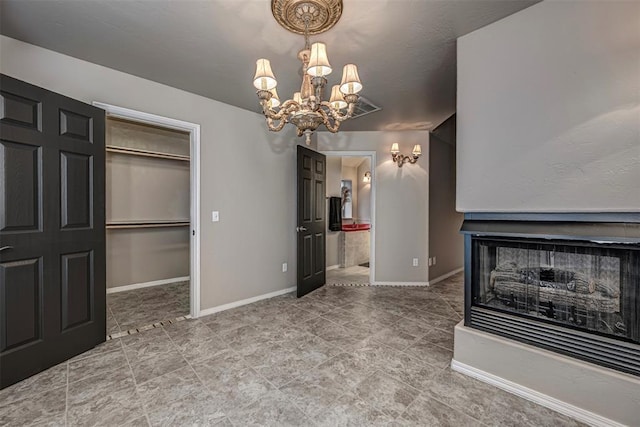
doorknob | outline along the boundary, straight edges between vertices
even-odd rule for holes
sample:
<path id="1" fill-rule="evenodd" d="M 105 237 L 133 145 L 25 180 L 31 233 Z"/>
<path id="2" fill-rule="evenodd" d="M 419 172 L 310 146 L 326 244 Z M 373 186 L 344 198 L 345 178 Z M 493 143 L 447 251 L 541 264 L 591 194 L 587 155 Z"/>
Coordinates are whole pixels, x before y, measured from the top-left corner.
<path id="1" fill-rule="evenodd" d="M 303 231 L 307 231 L 307 228 L 303 226 L 298 226 L 300 227 L 296 227 L 296 231 L 299 232 Z"/>
<path id="2" fill-rule="evenodd" d="M 5 247 L 0 247 L 0 252 L 6 250 L 14 249 L 13 248 L 13 246 L 3 246 Z"/>

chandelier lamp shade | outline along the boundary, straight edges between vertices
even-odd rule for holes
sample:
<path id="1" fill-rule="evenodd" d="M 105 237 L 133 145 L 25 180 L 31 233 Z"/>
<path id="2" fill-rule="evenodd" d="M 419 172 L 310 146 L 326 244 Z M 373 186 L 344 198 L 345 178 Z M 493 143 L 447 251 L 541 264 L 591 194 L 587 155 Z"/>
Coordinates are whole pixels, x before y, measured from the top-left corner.
<path id="1" fill-rule="evenodd" d="M 333 69 L 329 61 L 325 43 L 317 42 L 310 44 L 308 35 L 321 33 L 332 27 L 338 20 L 342 12 L 342 0 L 272 0 L 271 4 L 273 16 L 285 29 L 305 36 L 305 47 L 297 54 L 302 64 L 302 80 L 299 92 L 295 92 L 291 98 L 281 102 L 276 91 L 277 81 L 268 59 L 257 59 L 253 83 L 270 131 L 281 131 L 288 122 L 297 127 L 297 136 L 306 136 L 306 143 L 310 145 L 312 133 L 323 124 L 330 132 L 337 133 L 342 122 L 352 117 L 355 106 L 359 99 L 358 93 L 363 89 L 356 64 L 348 64 L 343 67 L 340 84 L 332 86 L 328 101 L 324 96 L 324 91 L 327 84 L 327 77 L 332 73 Z"/>

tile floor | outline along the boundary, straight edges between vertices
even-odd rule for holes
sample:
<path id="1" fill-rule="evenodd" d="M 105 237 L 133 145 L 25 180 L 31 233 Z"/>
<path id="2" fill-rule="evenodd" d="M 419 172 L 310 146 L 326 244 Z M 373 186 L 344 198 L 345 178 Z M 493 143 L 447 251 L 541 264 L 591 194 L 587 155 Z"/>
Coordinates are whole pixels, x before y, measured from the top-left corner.
<path id="1" fill-rule="evenodd" d="M 174 319 L 178 317 L 188 315 L 190 310 L 189 282 L 176 283 L 115 293 L 107 295 L 107 335 L 115 334 L 115 333 L 145 326 L 161 321 Z"/>
<path id="2" fill-rule="evenodd" d="M 299 300 L 289 294 L 195 320 L 187 320 L 110 341 L 86 353 L 0 392 L 0 425 L 135 426 L 159 425 L 278 426 L 498 426 L 576 426 L 575 421 L 478 381 L 451 371 L 448 367 L 452 356 L 453 327 L 461 319 L 462 299 L 461 275 L 429 288 L 326 286 Z"/>
<path id="3" fill-rule="evenodd" d="M 326 271 L 326 281 L 328 285 L 340 285 L 352 283 L 355 284 L 368 284 L 370 280 L 370 271 L 368 267 L 356 266 L 345 268 L 339 268 Z"/>

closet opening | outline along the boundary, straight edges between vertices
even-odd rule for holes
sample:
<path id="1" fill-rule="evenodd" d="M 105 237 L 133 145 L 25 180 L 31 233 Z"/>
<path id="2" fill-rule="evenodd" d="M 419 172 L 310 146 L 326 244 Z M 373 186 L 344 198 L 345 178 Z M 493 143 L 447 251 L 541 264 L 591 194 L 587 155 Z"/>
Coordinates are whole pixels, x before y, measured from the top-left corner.
<path id="1" fill-rule="evenodd" d="M 322 152 L 327 156 L 326 167 L 327 230 L 326 237 L 326 284 L 343 285 L 367 285 L 375 283 L 375 176 L 375 152 Z"/>
<path id="2" fill-rule="evenodd" d="M 106 128 L 106 189 L 105 193 L 106 229 L 107 335 L 112 336 L 151 327 L 160 322 L 172 322 L 199 315 L 199 263 L 198 182 L 199 125 L 188 123 L 112 106 L 93 103 L 107 111 Z"/>

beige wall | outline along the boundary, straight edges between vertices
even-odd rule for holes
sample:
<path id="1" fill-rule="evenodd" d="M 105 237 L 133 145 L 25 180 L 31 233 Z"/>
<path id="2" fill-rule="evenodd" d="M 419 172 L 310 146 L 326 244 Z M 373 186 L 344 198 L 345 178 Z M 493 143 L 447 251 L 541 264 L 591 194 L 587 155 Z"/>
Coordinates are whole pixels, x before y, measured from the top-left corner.
<path id="1" fill-rule="evenodd" d="M 367 183 L 363 182 L 364 173 L 371 170 L 371 159 L 367 156 L 357 168 L 358 185 L 357 196 L 358 198 L 357 217 L 360 222 L 367 223 L 371 221 L 371 183 Z"/>
<path id="2" fill-rule="evenodd" d="M 597 211 L 640 212 L 640 1 L 544 1 L 458 39 L 457 141 L 458 149 L 457 209 L 461 211 L 567 211 L 574 212 Z"/>
<path id="3" fill-rule="evenodd" d="M 126 229 L 113 229 L 107 230 L 106 248 L 107 270 L 107 287 L 109 288 L 166 279 L 170 279 L 189 276 L 189 246 L 190 242 L 188 227 L 172 227 L 168 228 Z"/>
<path id="4" fill-rule="evenodd" d="M 338 156 L 327 156 L 326 161 L 326 197 L 340 197 L 340 185 L 342 165 L 342 159 Z M 327 221 L 326 244 L 326 266 L 329 267 L 335 266 L 339 264 L 339 238 L 340 232 L 329 231 L 329 221 Z M 327 219 L 328 215 L 328 200 L 327 203 Z"/>
<path id="5" fill-rule="evenodd" d="M 0 72 L 88 103 L 98 101 L 158 115 L 201 124 L 201 309 L 208 308 L 287 288 L 295 284 L 295 267 L 282 274 L 281 267 L 283 261 L 295 266 L 295 146 L 298 140 L 289 129 L 279 133 L 268 133 L 262 116 L 209 99 L 2 36 L 0 40 Z M 220 211 L 220 223 L 210 223 L 212 210 Z M 248 75 L 246 91 L 252 90 Z"/>
<path id="6" fill-rule="evenodd" d="M 455 146 L 445 142 L 432 134 L 430 138 L 429 149 L 429 249 L 429 257 L 436 257 L 436 264 L 429 268 L 429 280 L 435 279 L 462 267 L 464 260 L 464 241 L 462 236 L 459 232 L 463 219 L 463 214 L 456 212 L 455 205 L 455 177 L 456 173 L 455 154 Z"/>
<path id="7" fill-rule="evenodd" d="M 533 398 L 547 397 L 547 403 L 551 400 L 557 409 L 567 409 L 567 403 L 575 408 L 580 421 L 599 426 L 637 426 L 640 412 L 640 378 L 589 363 L 582 363 L 573 358 L 463 326 L 461 321 L 455 328 L 454 347 L 454 363 L 463 368 L 472 369 L 476 375 L 481 374 L 484 380 L 495 380 L 509 391 L 523 391 Z"/>
<path id="8" fill-rule="evenodd" d="M 375 245 L 375 281 L 380 282 L 419 282 L 423 283 L 427 281 L 428 238 L 428 193 L 429 179 L 427 170 L 429 165 L 428 152 L 429 136 L 428 132 L 406 132 L 399 134 L 380 132 L 340 132 L 336 134 L 321 131 L 318 135 L 318 150 L 323 151 L 376 151 L 377 163 L 375 170 L 376 188 Z M 405 165 L 400 169 L 392 162 L 389 150 L 393 141 L 399 143 L 401 151 L 408 154 L 416 143 L 422 144 L 424 154 L 416 165 Z M 416 267 L 412 266 L 412 258 L 418 258 L 420 266 Z"/>

